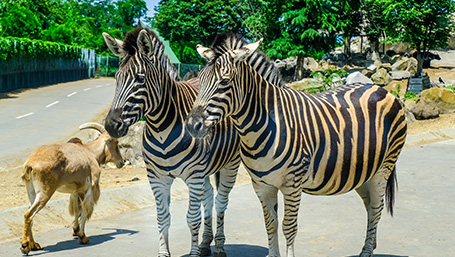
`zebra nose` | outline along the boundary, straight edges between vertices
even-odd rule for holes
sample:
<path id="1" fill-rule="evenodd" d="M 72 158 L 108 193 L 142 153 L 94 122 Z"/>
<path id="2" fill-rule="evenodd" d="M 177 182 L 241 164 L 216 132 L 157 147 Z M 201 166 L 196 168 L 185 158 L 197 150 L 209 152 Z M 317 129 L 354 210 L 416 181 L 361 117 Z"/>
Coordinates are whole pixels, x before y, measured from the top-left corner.
<path id="1" fill-rule="evenodd" d="M 121 137 L 126 135 L 128 128 L 124 122 L 121 117 L 121 110 L 119 109 L 111 109 L 108 114 L 105 121 L 105 127 L 108 132 L 112 137 L 117 138 Z"/>

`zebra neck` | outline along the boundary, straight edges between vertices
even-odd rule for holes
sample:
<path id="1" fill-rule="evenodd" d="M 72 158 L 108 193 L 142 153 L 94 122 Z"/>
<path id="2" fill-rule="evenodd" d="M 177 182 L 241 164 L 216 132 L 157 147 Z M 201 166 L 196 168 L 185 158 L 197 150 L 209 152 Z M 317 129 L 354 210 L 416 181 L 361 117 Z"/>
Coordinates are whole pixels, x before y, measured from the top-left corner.
<path id="1" fill-rule="evenodd" d="M 161 88 L 161 97 L 155 101 L 157 101 L 157 107 L 144 116 L 148 124 L 147 128 L 151 134 L 166 133 L 164 134 L 174 133 L 173 130 L 182 130 L 184 121 L 192 106 L 197 93 L 195 87 L 184 81 L 178 82 L 170 79 L 168 75 L 164 73 Z"/>

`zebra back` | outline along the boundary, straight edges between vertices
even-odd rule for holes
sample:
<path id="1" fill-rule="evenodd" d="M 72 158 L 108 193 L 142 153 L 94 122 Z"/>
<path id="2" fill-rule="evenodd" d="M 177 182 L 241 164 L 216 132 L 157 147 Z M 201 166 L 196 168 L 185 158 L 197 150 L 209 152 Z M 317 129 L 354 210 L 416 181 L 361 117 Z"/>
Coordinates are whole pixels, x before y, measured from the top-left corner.
<path id="1" fill-rule="evenodd" d="M 282 78 L 281 74 L 277 67 L 271 62 L 267 59 L 266 55 L 261 52 L 257 51 L 247 58 L 246 61 L 249 64 L 255 69 L 257 73 L 261 75 L 263 79 L 271 83 L 280 87 L 286 87 L 286 85 Z M 245 39 L 241 35 L 230 32 L 217 35 L 215 39 L 212 44 L 211 48 L 215 54 L 215 59 L 228 51 L 237 50 L 248 44 Z"/>

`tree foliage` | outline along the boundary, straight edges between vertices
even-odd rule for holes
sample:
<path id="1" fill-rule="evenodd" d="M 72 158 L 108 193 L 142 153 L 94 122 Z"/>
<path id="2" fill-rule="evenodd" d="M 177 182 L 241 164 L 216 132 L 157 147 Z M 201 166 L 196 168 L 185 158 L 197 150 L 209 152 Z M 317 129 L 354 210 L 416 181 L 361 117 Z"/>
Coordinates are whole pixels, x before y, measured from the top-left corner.
<path id="1" fill-rule="evenodd" d="M 435 0 L 431 1 L 415 0 L 386 0 L 387 7 L 384 11 L 386 19 L 390 21 L 390 25 L 385 28 L 391 41 L 399 41 L 408 43 L 417 50 L 419 63 L 418 67 L 417 74 L 421 73 L 423 65 L 423 59 L 427 57 L 428 51 L 431 49 L 446 47 L 450 33 L 454 30 L 454 25 L 451 19 L 455 9 L 455 3 L 451 0 Z M 419 55 L 423 52 L 423 56 Z"/>
<path id="2" fill-rule="evenodd" d="M 102 1 L 94 0 L 2 0 L 0 3 L 0 37 L 14 37 L 44 40 L 94 49 L 99 53 L 110 54 L 102 38 L 102 32 L 107 32 L 119 38 L 123 38 L 124 34 L 134 28 L 140 18 L 145 16 L 147 10 L 146 5 L 144 0 L 106 0 Z"/>
<path id="3" fill-rule="evenodd" d="M 185 51 L 186 48 L 195 49 L 197 44 L 210 45 L 218 33 L 230 31 L 234 31 L 245 34 L 240 17 L 242 16 L 239 0 L 212 0 L 208 1 L 198 0 L 161 0 L 155 8 L 156 14 L 152 21 L 153 27 L 157 29 L 164 38 L 171 41 L 175 51 L 181 62 L 192 62 L 199 59 L 194 51 Z M 178 44 L 178 49 L 175 48 Z"/>

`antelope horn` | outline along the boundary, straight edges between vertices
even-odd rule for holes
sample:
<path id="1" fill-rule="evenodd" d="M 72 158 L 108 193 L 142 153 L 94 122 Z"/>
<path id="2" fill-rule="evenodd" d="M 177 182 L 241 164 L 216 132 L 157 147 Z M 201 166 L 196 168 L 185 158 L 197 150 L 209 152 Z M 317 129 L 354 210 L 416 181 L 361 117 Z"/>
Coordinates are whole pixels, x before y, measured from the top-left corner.
<path id="1" fill-rule="evenodd" d="M 79 128 L 80 130 L 87 129 L 89 128 L 94 129 L 102 133 L 106 132 L 106 130 L 104 126 L 98 123 L 94 122 L 89 122 L 82 124 Z"/>

